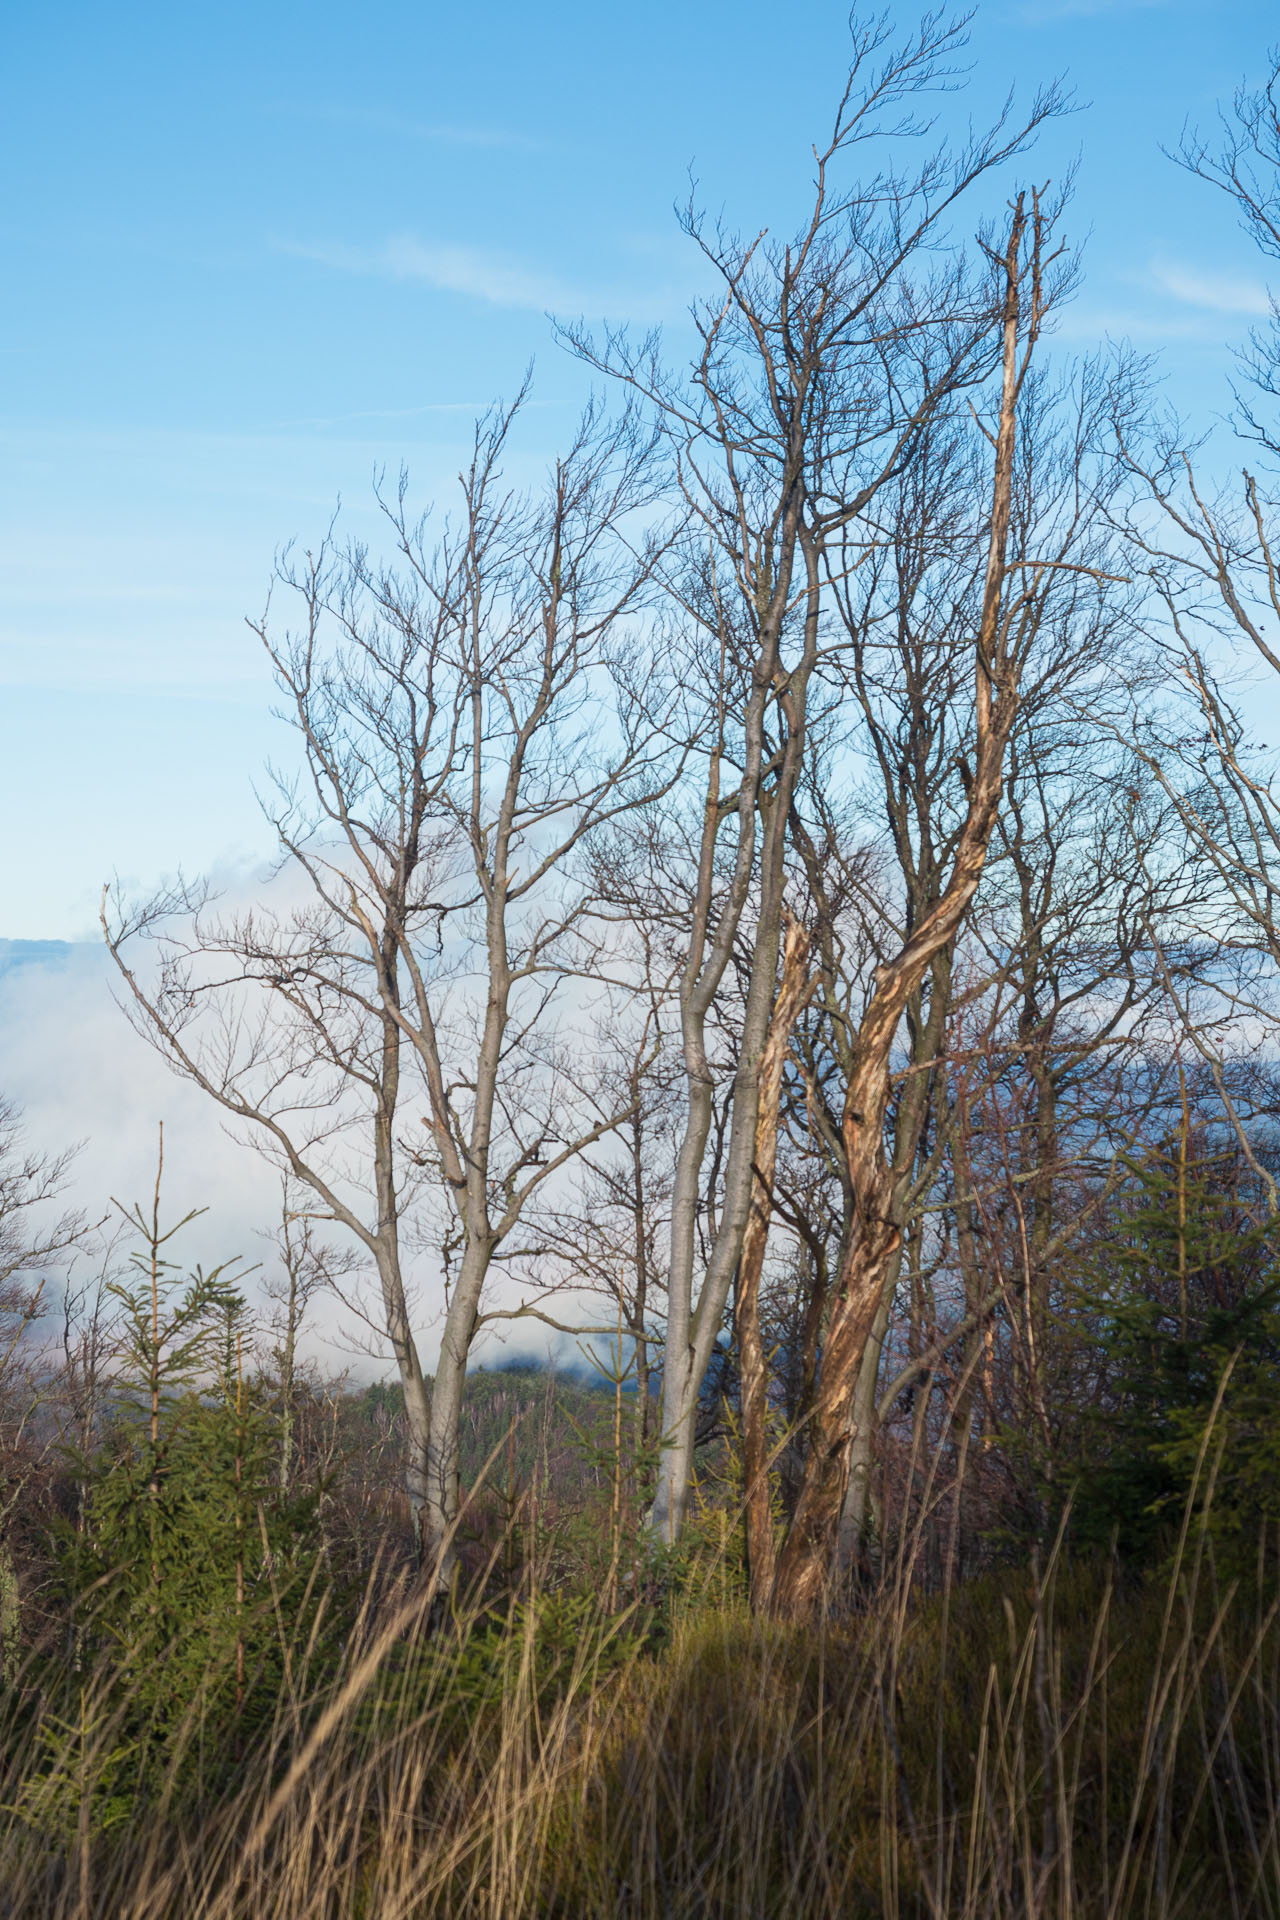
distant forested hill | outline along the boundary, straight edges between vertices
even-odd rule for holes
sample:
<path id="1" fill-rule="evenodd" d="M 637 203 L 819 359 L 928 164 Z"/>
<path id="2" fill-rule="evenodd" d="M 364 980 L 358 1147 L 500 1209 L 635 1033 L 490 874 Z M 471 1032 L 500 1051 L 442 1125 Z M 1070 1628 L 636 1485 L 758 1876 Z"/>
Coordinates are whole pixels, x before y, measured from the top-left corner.
<path id="1" fill-rule="evenodd" d="M 488 1461 L 490 1486 L 529 1482 L 536 1473 L 547 1487 L 566 1492 L 592 1475 L 592 1445 L 610 1446 L 614 1406 L 612 1389 L 585 1373 L 558 1372 L 529 1361 L 496 1371 L 476 1369 L 467 1376 L 460 1436 L 460 1470 L 464 1486 L 472 1486 Z M 374 1424 L 398 1421 L 402 1407 L 401 1389 L 396 1381 L 373 1384 L 351 1397 L 351 1417 Z M 628 1396 L 627 1424 L 634 1402 Z"/>

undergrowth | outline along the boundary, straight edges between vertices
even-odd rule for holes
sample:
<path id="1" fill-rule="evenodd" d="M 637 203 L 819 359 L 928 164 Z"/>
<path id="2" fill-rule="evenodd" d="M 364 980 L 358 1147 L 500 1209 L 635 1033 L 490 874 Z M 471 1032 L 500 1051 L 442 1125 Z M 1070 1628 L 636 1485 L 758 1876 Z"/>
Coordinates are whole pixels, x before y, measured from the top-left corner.
<path id="1" fill-rule="evenodd" d="M 170 1776 L 158 1791 L 132 1796 L 117 1677 L 75 1674 L 60 1691 L 32 1670 L 5 1697 L 0 1825 L 0 1914 L 15 1920 L 327 1920 L 438 1915 L 470 1920 L 851 1916 L 1051 1916 L 1280 1915 L 1280 1642 L 1272 1581 L 1261 1554 L 1254 1580 L 1219 1581 L 1210 1530 L 1189 1524 L 1159 1571 L 1123 1577 L 1105 1555 L 1071 1559 L 1064 1550 L 925 1599 L 902 1564 L 853 1610 L 806 1631 L 753 1621 L 744 1609 L 728 1530 L 649 1582 L 645 1595 L 607 1608 L 599 1592 L 546 1588 L 531 1571 L 517 1594 L 458 1602 L 442 1621 L 407 1587 L 351 1621 L 335 1663 L 323 1631 L 281 1642 L 274 1713 L 211 1785 L 191 1788 L 204 1731 L 198 1702 L 169 1740 Z"/>

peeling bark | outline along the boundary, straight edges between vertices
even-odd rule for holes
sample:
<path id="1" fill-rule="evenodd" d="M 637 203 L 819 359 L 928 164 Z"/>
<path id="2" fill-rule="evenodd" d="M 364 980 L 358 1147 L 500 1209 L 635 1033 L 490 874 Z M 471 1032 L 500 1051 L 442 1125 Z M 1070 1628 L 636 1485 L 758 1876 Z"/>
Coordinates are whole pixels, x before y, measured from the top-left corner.
<path id="1" fill-rule="evenodd" d="M 891 1051 L 900 1022 L 931 961 L 949 946 L 967 915 L 982 875 L 1002 796 L 1004 757 L 1019 706 L 1018 663 L 1002 614 L 1012 498 L 1018 401 L 1038 331 L 1042 237 L 1038 201 L 1035 205 L 1030 263 L 1024 265 L 1021 252 L 1028 222 L 1024 199 L 1018 196 L 1002 263 L 1004 280 L 1002 384 L 983 604 L 975 648 L 976 740 L 967 812 L 948 882 L 936 905 L 914 929 L 892 961 L 878 970 L 876 988 L 857 1037 L 844 1100 L 842 1140 L 854 1205 L 854 1227 L 836 1284 L 811 1426 L 811 1445 L 795 1513 L 780 1555 L 771 1606 L 779 1618 L 807 1618 L 824 1603 L 832 1574 L 849 1476 L 857 1383 L 891 1266 L 903 1243 L 894 1203 L 895 1176 L 884 1152 Z M 1032 282 L 1022 346 L 1024 277 Z"/>

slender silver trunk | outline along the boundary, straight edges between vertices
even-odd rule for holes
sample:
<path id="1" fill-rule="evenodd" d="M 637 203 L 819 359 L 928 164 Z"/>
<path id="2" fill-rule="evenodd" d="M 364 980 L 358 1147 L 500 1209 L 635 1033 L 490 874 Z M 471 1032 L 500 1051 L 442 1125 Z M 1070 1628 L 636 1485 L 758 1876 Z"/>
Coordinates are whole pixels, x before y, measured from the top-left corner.
<path id="1" fill-rule="evenodd" d="M 673 1545 L 683 1521 L 692 1473 L 698 1395 L 723 1321 L 749 1215 L 753 1189 L 760 1065 L 772 1016 L 782 929 L 785 836 L 788 814 L 803 755 L 806 688 L 816 654 L 819 605 L 816 550 L 794 523 L 789 528 L 767 618 L 761 624 L 754 681 L 745 719 L 747 751 L 737 807 L 738 833 L 733 885 L 712 939 L 707 939 L 718 806 L 718 761 L 709 786 L 691 942 L 681 990 L 683 1039 L 689 1106 L 673 1189 L 667 1344 L 664 1361 L 661 1418 L 662 1444 L 650 1528 L 660 1540 Z M 753 870 L 759 874 L 759 910 L 751 941 L 752 957 L 733 1092 L 719 1221 L 696 1306 L 693 1300 L 696 1230 L 703 1160 L 712 1119 L 713 1089 L 705 1045 L 705 1023 L 741 925 Z M 783 611 L 789 602 L 797 538 L 805 547 L 808 593 L 802 657 L 789 677 L 789 694 L 779 707 L 787 735 L 773 790 L 766 800 L 761 788 L 767 700 L 777 665 Z"/>
<path id="2" fill-rule="evenodd" d="M 472 1241 L 468 1246 L 446 1315 L 426 1423 L 422 1500 L 420 1508 L 421 1548 L 425 1567 L 441 1587 L 449 1585 L 456 1567 L 454 1540 L 461 1502 L 459 1467 L 459 1434 L 468 1358 L 478 1315 L 481 1295 L 490 1262 L 489 1247 Z"/>
<path id="3" fill-rule="evenodd" d="M 648 1520 L 652 1532 L 663 1544 L 674 1545 L 683 1523 L 692 1468 L 698 1384 L 693 1347 L 693 1273 L 701 1166 L 712 1117 L 712 1089 L 708 1075 L 691 1076 L 688 1113 L 673 1185 L 667 1328 L 663 1360 L 660 1416 L 662 1441 L 656 1468 L 654 1497 Z"/>
<path id="4" fill-rule="evenodd" d="M 758 1100 L 758 1071 L 771 1013 L 781 918 L 781 885 L 757 932 L 757 952 L 744 1026 L 742 1052 L 734 1088 L 731 1128 L 718 1229 L 695 1308 L 692 1299 L 696 1212 L 702 1158 L 711 1119 L 711 1085 L 700 1086 L 690 1104 L 690 1118 L 677 1167 L 667 1339 L 662 1394 L 662 1444 L 650 1527 L 660 1540 L 673 1545 L 683 1522 L 692 1470 L 698 1396 L 723 1320 L 749 1214 Z"/>

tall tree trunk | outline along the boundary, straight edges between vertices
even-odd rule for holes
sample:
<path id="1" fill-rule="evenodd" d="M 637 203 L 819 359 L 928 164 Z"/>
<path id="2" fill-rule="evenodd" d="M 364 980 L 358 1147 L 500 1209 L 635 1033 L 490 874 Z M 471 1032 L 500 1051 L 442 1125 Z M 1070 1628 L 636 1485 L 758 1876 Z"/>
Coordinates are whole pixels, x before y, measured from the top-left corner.
<path id="1" fill-rule="evenodd" d="M 468 1359 L 491 1257 L 489 1246 L 469 1237 L 446 1315 L 430 1399 L 423 1393 L 426 1420 L 419 1524 L 421 1561 L 439 1594 L 449 1587 L 456 1571 L 456 1527 L 461 1508 L 459 1464 L 459 1433 Z"/>
<path id="2" fill-rule="evenodd" d="M 636 1397 L 632 1421 L 632 1459 L 639 1489 L 641 1466 L 650 1435 L 651 1412 L 650 1402 L 651 1380 L 647 1318 L 649 1310 L 649 1265 L 650 1249 L 647 1231 L 649 1207 L 644 1174 L 644 1125 L 639 1074 L 633 1077 L 631 1089 L 637 1107 L 631 1125 L 631 1158 L 635 1277 L 631 1324 L 635 1370 Z"/>
<path id="3" fill-rule="evenodd" d="M 768 1368 L 760 1331 L 759 1294 L 771 1215 L 782 1077 L 791 1030 L 812 988 L 808 979 L 809 937 L 800 924 L 788 916 L 780 982 L 760 1067 L 752 1200 L 739 1261 L 735 1292 L 735 1326 L 740 1374 L 745 1515 L 751 1604 L 756 1611 L 767 1605 L 775 1570 L 768 1436 Z"/>
<path id="4" fill-rule="evenodd" d="M 409 1321 L 395 1236 L 389 1240 L 380 1236 L 374 1250 L 383 1300 L 385 1321 L 403 1395 L 406 1427 L 404 1467 L 404 1485 L 415 1529 L 420 1560 L 430 1562 L 425 1527 L 430 1400 Z"/>
<path id="5" fill-rule="evenodd" d="M 964 1482 L 968 1463 L 979 1374 L 988 1340 L 989 1319 L 982 1313 L 986 1286 L 979 1262 L 977 1222 L 969 1154 L 969 1120 L 967 1095 L 962 1094 L 957 1106 L 955 1143 L 953 1149 L 956 1243 L 964 1294 L 965 1315 L 974 1321 L 961 1346 L 959 1380 L 953 1396 L 950 1419 L 954 1477 L 951 1530 L 947 1556 L 946 1585 L 950 1585 L 962 1572 L 966 1544 L 963 1510 Z"/>
<path id="6" fill-rule="evenodd" d="M 1050 1307 L 1048 1250 L 1053 1236 L 1055 1189 L 1058 1167 L 1058 1090 L 1048 1053 L 1050 1021 L 1043 1021 L 1029 1054 L 1034 1103 L 1032 1141 L 1034 1161 L 1027 1169 L 1032 1212 L 1028 1245 L 1028 1272 L 1026 1276 L 1028 1316 L 1028 1386 L 1032 1405 L 1042 1408 L 1045 1388 L 1044 1369 Z"/>
<path id="7" fill-rule="evenodd" d="M 680 992 L 688 1110 L 673 1183 L 667 1331 L 663 1369 L 660 1455 L 649 1527 L 659 1539 L 673 1545 L 682 1527 L 692 1475 L 698 1398 L 733 1284 L 751 1207 L 760 1070 L 774 1004 L 782 921 L 787 822 L 804 754 L 806 688 L 817 654 L 820 595 L 817 546 L 803 529 L 791 524 L 763 614 L 747 714 L 745 764 L 737 805 L 738 835 L 731 905 L 710 935 L 716 840 L 720 813 L 717 758 L 707 792 L 693 928 Z M 759 904 L 751 941 L 751 960 L 732 1103 L 719 1221 L 695 1308 L 693 1299 L 697 1220 L 704 1154 L 713 1116 L 713 1086 L 705 1042 L 707 1017 L 739 930 L 756 854 L 759 827 Z M 804 547 L 806 609 L 802 658 L 778 688 L 780 633 L 789 607 L 796 540 Z M 785 738 L 770 790 L 764 790 L 766 721 L 771 710 Z"/>
<path id="8" fill-rule="evenodd" d="M 682 1530 L 693 1462 L 696 1406 L 700 1380 L 693 1350 L 694 1315 L 692 1293 L 699 1177 L 712 1116 L 712 1086 L 709 1071 L 688 1073 L 688 1112 L 673 1185 L 671 1238 L 672 1244 L 666 1334 L 662 1360 L 660 1419 L 661 1439 L 649 1525 L 657 1539 L 672 1546 Z"/>
<path id="9" fill-rule="evenodd" d="M 823 1605 L 831 1578 L 849 1473 L 856 1385 L 892 1264 L 903 1242 L 896 1214 L 896 1179 L 884 1153 L 891 1052 L 904 1013 L 932 960 L 955 940 L 981 879 L 1002 795 L 1004 755 L 1018 710 L 1017 661 L 1010 657 L 1001 611 L 1011 513 L 1018 398 L 1035 336 L 1039 284 L 1038 213 L 1032 265 L 1034 296 L 1027 351 L 1019 356 L 1021 249 L 1027 216 L 1020 196 L 1013 216 L 1004 260 L 1003 375 L 983 604 L 975 646 L 976 738 L 967 809 L 947 887 L 890 963 L 878 969 L 875 990 L 855 1042 L 842 1119 L 843 1146 L 854 1203 L 854 1226 L 830 1316 L 812 1425 L 812 1441 L 797 1506 L 781 1553 L 773 1592 L 773 1610 L 783 1618 L 805 1617 Z"/>
<path id="10" fill-rule="evenodd" d="M 874 1510 L 873 1481 L 877 1419 L 877 1392 L 882 1351 L 890 1322 L 894 1286 L 885 1286 L 860 1367 L 853 1398 L 854 1435 L 851 1442 L 849 1476 L 841 1516 L 837 1553 L 838 1570 L 842 1579 L 848 1581 L 859 1567 L 868 1568 L 870 1552 L 879 1550 L 880 1542 L 875 1538 L 879 1519 Z"/>

